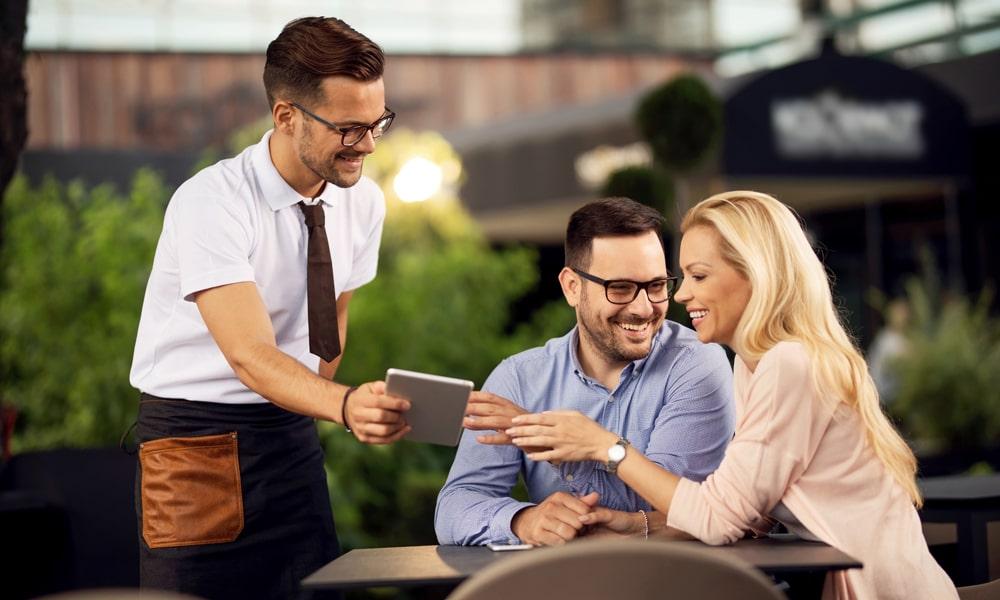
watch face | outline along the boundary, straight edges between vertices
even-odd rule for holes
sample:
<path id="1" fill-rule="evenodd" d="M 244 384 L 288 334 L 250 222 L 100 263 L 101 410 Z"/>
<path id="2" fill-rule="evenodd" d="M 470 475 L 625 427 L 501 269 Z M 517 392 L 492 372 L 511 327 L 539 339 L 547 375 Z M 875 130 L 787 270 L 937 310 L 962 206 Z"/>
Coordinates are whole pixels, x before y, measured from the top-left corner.
<path id="1" fill-rule="evenodd" d="M 617 444 L 608 449 L 608 454 L 610 461 L 618 462 L 624 459 L 626 453 L 626 449 L 621 445 Z"/>

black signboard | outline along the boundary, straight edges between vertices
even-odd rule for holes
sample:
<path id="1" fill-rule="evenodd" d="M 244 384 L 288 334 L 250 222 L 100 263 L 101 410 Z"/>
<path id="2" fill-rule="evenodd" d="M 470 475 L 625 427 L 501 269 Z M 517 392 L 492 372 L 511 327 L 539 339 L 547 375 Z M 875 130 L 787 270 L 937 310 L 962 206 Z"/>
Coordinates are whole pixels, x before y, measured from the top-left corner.
<path id="1" fill-rule="evenodd" d="M 960 176 L 968 172 L 969 128 L 965 107 L 954 95 L 926 76 L 878 59 L 843 56 L 829 50 L 819 57 L 772 71 L 753 79 L 726 101 L 723 162 L 726 175 L 749 176 L 854 176 L 859 177 Z"/>

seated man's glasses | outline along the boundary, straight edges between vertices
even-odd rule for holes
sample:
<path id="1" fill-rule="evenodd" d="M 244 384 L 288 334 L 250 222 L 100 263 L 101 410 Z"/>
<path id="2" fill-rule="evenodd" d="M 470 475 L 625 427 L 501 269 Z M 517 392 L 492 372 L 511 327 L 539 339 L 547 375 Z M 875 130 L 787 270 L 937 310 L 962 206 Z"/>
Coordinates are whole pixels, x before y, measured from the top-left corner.
<path id="1" fill-rule="evenodd" d="M 668 300 L 676 287 L 679 278 L 674 276 L 659 278 L 644 282 L 637 282 L 629 280 L 606 280 L 585 272 L 576 268 L 570 267 L 573 271 L 583 278 L 603 286 L 607 300 L 613 304 L 622 305 L 629 304 L 635 300 L 641 290 L 645 290 L 650 303 L 661 303 Z"/>
<path id="2" fill-rule="evenodd" d="M 381 137 L 390 126 L 397 115 L 387 107 L 385 107 L 385 114 L 372 124 L 368 125 L 358 125 L 347 127 L 341 127 L 311 112 L 296 102 L 290 104 L 331 130 L 341 134 L 341 142 L 343 146 L 348 147 L 355 145 L 363 139 L 367 132 L 371 132 L 373 139 Z"/>

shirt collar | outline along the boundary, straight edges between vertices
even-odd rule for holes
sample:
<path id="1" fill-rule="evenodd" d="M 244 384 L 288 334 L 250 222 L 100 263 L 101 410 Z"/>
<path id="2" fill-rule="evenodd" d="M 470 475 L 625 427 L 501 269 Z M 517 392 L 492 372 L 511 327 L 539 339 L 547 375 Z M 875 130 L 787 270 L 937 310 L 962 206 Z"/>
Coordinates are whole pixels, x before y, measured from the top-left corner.
<path id="1" fill-rule="evenodd" d="M 579 327 L 577 324 L 571 331 L 568 338 L 570 358 L 575 374 L 586 382 L 594 382 L 594 380 L 584 372 L 580 364 L 578 355 L 579 335 Z M 660 340 L 660 337 L 666 325 L 665 321 L 652 340 L 649 353 L 645 357 L 631 362 L 623 369 L 622 374 L 623 377 L 641 373 L 645 364 L 654 353 Z"/>
<path id="2" fill-rule="evenodd" d="M 579 334 L 579 325 L 573 327 L 568 337 L 568 344 L 571 363 L 576 374 L 580 377 L 590 382 L 590 377 L 585 374 L 580 364 L 578 356 Z"/>
<path id="3" fill-rule="evenodd" d="M 274 165 L 269 150 L 269 141 L 274 129 L 266 132 L 259 143 L 252 149 L 252 163 L 260 188 L 267 203 L 274 212 L 296 204 L 305 199 L 284 180 Z M 318 198 L 328 205 L 333 205 L 337 192 L 336 185 L 327 183 Z"/>

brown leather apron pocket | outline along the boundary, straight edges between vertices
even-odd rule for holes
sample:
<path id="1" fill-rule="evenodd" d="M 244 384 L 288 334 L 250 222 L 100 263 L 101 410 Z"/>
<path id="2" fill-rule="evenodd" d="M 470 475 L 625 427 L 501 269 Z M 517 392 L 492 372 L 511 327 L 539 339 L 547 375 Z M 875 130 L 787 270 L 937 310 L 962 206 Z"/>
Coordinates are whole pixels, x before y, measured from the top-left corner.
<path id="1" fill-rule="evenodd" d="M 150 548 L 161 548 L 230 542 L 237 538 L 244 526 L 243 504 L 236 431 L 224 434 L 193 437 L 177 437 L 157 439 L 140 444 L 142 520 L 143 537 Z"/>

